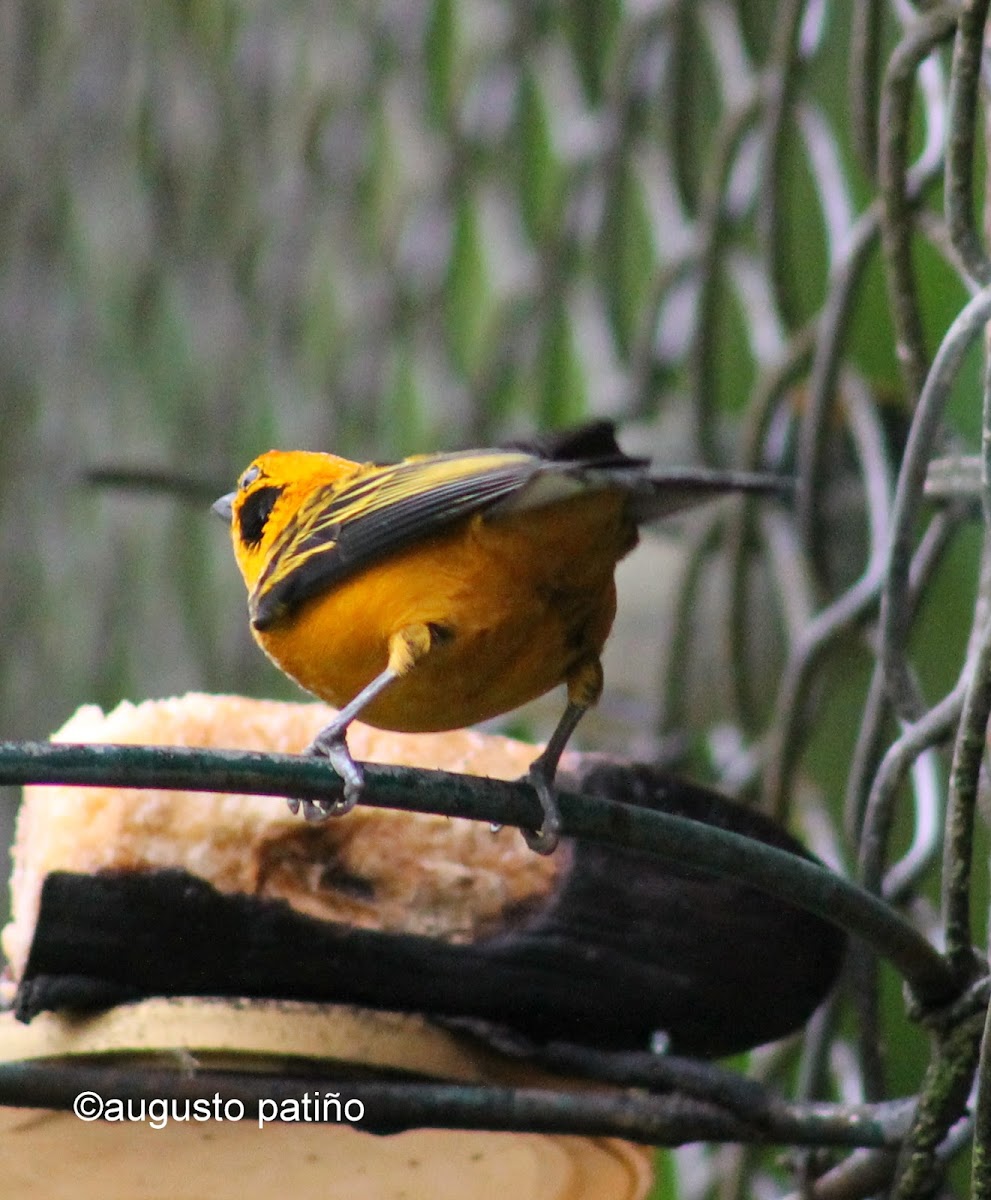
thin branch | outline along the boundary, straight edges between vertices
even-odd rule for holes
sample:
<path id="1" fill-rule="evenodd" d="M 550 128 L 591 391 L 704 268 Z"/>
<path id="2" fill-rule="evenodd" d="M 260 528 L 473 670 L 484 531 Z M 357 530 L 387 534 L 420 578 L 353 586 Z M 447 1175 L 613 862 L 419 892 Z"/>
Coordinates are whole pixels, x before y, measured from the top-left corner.
<path id="1" fill-rule="evenodd" d="M 980 770 L 986 751 L 987 729 L 991 708 L 991 620 L 985 626 L 971 668 L 955 745 L 951 769 L 943 870 L 943 906 L 946 931 L 946 953 L 950 962 L 963 978 L 975 969 L 971 937 L 970 890 L 974 819 Z"/>
<path id="2" fill-rule="evenodd" d="M 986 1014 L 978 1067 L 978 1086 L 974 1118 L 974 1140 L 972 1164 L 972 1200 L 991 1200 L 991 1006 Z"/>
<path id="3" fill-rule="evenodd" d="M 680 864 L 741 880 L 840 926 L 865 940 L 903 975 L 924 1008 L 951 1001 L 957 990 L 955 978 L 940 955 L 913 926 L 885 903 L 814 862 L 736 834 L 663 812 L 564 792 L 558 796 L 563 834 L 639 848 Z M 51 783 L 276 795 L 315 799 L 337 796 L 342 783 L 327 762 L 311 757 L 199 750 L 194 748 L 26 743 L 0 743 L 0 783 Z M 367 764 L 368 805 L 462 817 L 532 829 L 540 819 L 539 804 L 531 785 L 431 771 Z"/>
<path id="4" fill-rule="evenodd" d="M 862 829 L 872 776 L 881 758 L 881 746 L 884 726 L 891 710 L 882 667 L 876 662 L 865 702 L 849 772 L 844 802 L 844 829 L 851 844 L 858 843 L 862 835 Z M 928 525 L 913 557 L 909 572 L 909 620 L 923 597 L 924 591 L 958 527 L 959 517 L 950 507 L 937 512 Z M 923 712 L 922 702 L 913 706 L 917 711 Z M 915 687 L 909 674 L 909 685 Z"/>
<path id="5" fill-rule="evenodd" d="M 911 258 L 912 219 L 908 180 L 909 128 L 916 74 L 921 64 L 937 46 L 953 34 L 957 20 L 957 5 L 943 5 L 913 23 L 889 59 L 881 94 L 879 179 L 882 204 L 881 234 L 887 269 L 890 305 L 896 331 L 896 349 L 910 397 L 914 399 L 921 393 L 927 370 L 924 334 Z"/>
<path id="6" fill-rule="evenodd" d="M 982 287 L 991 283 L 991 263 L 974 223 L 974 170 L 978 91 L 985 28 L 990 0 L 967 0 L 960 9 L 949 83 L 949 113 L 945 176 L 945 208 L 951 240 L 966 271 Z"/>
<path id="7" fill-rule="evenodd" d="M 851 327 L 857 293 L 879 234 L 880 206 L 876 203 L 856 221 L 850 234 L 845 254 L 832 273 L 826 298 L 819 317 L 807 399 L 802 411 L 796 458 L 796 511 L 803 541 L 806 547 L 814 547 L 818 528 L 817 502 L 822 493 L 822 468 L 826 426 L 835 394 L 845 339 Z"/>
<path id="8" fill-rule="evenodd" d="M 880 892 L 889 836 L 894 817 L 897 792 L 913 763 L 924 751 L 949 739 L 958 723 L 964 704 L 965 686 L 959 685 L 916 722 L 906 726 L 901 735 L 888 749 L 875 776 L 868 799 L 860 842 L 858 878 L 863 886 L 873 892 Z"/>
<path id="9" fill-rule="evenodd" d="M 757 85 L 744 102 L 727 112 L 720 125 L 715 141 L 715 148 L 706 172 L 698 215 L 698 242 L 700 249 L 698 267 L 698 294 L 693 335 L 687 364 L 691 399 L 690 411 L 693 419 L 693 436 L 698 457 L 705 462 L 714 462 L 717 452 L 714 436 L 713 403 L 718 390 L 714 373 L 718 358 L 714 348 L 717 324 L 718 290 L 722 254 L 730 216 L 726 209 L 725 198 L 729 176 L 745 137 L 755 125 L 766 99 L 765 90 Z"/>
<path id="10" fill-rule="evenodd" d="M 800 1193 L 790 1195 L 784 1200 L 860 1200 L 864 1197 L 884 1194 L 894 1175 L 898 1157 L 889 1151 L 879 1150 L 860 1150 L 853 1153 L 834 1168 L 813 1181 Z M 936 1148 L 935 1157 L 938 1163 L 947 1164 L 970 1143 L 972 1136 L 972 1123 L 966 1118 L 954 1124 L 945 1140 Z"/>
<path id="11" fill-rule="evenodd" d="M 964 1116 L 974 1077 L 984 1024 L 984 1008 L 975 1011 L 935 1039 L 932 1057 L 920 1092 L 919 1103 L 908 1135 L 899 1153 L 898 1178 L 893 1194 L 896 1200 L 926 1200 L 934 1194 L 945 1168 L 937 1151 L 954 1125 Z"/>
<path id="12" fill-rule="evenodd" d="M 849 58 L 850 62 L 851 112 L 855 148 L 862 168 L 869 179 L 876 178 L 879 98 L 878 84 L 881 77 L 881 59 L 883 16 L 883 6 L 879 0 L 860 0 L 852 9 Z"/>
<path id="13" fill-rule="evenodd" d="M 936 436 L 955 381 L 967 352 L 991 316 L 991 288 L 986 288 L 973 297 L 958 315 L 940 345 L 922 391 L 910 431 L 897 484 L 892 519 L 892 535 L 888 575 L 882 592 L 879 658 L 889 694 L 899 713 L 905 720 L 914 720 L 918 715 L 914 688 L 910 681 L 906 653 L 911 617 L 909 575 L 915 528 L 921 506 L 928 461 L 937 442 Z"/>
<path id="14" fill-rule="evenodd" d="M 806 0 L 785 0 L 777 8 L 772 51 L 765 74 L 766 99 L 762 124 L 762 165 L 764 185 L 756 216 L 763 254 L 769 268 L 779 311 L 789 318 L 790 298 L 786 285 L 789 281 L 780 250 L 782 236 L 780 206 L 782 165 L 789 120 L 794 118 L 794 104 L 801 62 L 798 41 Z"/>
<path id="15" fill-rule="evenodd" d="M 258 1120 L 259 1108 L 266 1101 L 278 1106 L 309 1096 L 313 1107 L 323 1111 L 322 1098 L 335 1095 L 355 1113 L 357 1100 L 364 1111 L 356 1127 L 382 1136 L 420 1127 L 579 1134 L 618 1137 L 655 1146 L 675 1146 L 702 1140 L 757 1144 L 776 1143 L 847 1147 L 897 1147 L 912 1116 L 913 1101 L 896 1101 L 874 1106 L 784 1105 L 779 1113 L 745 1121 L 713 1105 L 674 1094 L 659 1096 L 630 1091 L 569 1091 L 413 1081 L 384 1081 L 316 1076 L 290 1077 L 253 1072 L 179 1071 L 60 1062 L 56 1064 L 11 1062 L 0 1064 L 0 1105 L 67 1110 L 81 1093 L 94 1093 L 104 1101 L 114 1098 L 165 1102 L 215 1098 L 239 1119 Z"/>
<path id="16" fill-rule="evenodd" d="M 815 669 L 837 639 L 873 613 L 879 597 L 887 564 L 887 529 L 890 518 L 891 479 L 879 417 L 862 383 L 851 375 L 845 391 L 844 413 L 860 466 L 867 504 L 869 555 L 862 577 L 825 609 L 807 621 L 795 640 L 779 686 L 774 715 L 769 733 L 763 793 L 765 810 L 779 816 L 784 813 L 793 772 L 802 748 L 805 731 L 806 695 Z"/>

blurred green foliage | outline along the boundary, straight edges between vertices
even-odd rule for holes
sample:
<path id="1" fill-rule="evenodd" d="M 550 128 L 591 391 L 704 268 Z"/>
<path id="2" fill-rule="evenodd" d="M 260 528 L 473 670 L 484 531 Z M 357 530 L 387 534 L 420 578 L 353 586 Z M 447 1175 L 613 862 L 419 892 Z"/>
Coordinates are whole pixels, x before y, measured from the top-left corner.
<path id="1" fill-rule="evenodd" d="M 419 0 L 406 4 L 161 0 L 130 7 L 103 0 L 10 0 L 0 23 L 0 377 L 4 464 L 0 479 L 0 586 L 6 607 L 0 673 L 0 726 L 5 736 L 45 736 L 81 704 L 205 689 L 296 695 L 252 645 L 226 535 L 200 498 L 97 489 L 86 473 L 105 464 L 163 468 L 224 491 L 249 459 L 271 445 L 325 448 L 359 459 L 478 442 L 603 414 L 626 423 L 630 447 L 683 463 L 703 457 L 789 467 L 808 392 L 811 353 L 796 355 L 798 386 L 781 389 L 763 437 L 753 437 L 760 391 L 823 310 L 854 219 L 869 208 L 878 187 L 853 142 L 850 5 L 627 3 L 496 4 L 493 0 Z M 836 640 L 821 672 L 800 766 L 835 828 L 870 669 L 870 647 L 856 629 Z M 875 241 L 852 295 L 840 351 L 843 369 L 861 375 L 886 423 L 903 433 L 908 421 L 879 246 Z M 959 673 L 974 602 L 978 534 L 965 533 L 941 567 L 920 619 L 915 648 L 927 697 L 938 699 Z M 803 576 L 814 609 L 824 607 L 864 569 L 863 520 L 840 404 L 828 433 L 824 548 Z M 761 678 L 793 648 L 785 596 L 768 601 L 767 563 L 748 560 L 757 598 L 742 616 L 765 721 L 777 680 Z M 930 353 L 967 297 L 956 266 L 937 239 L 919 235 L 913 248 Z M 678 680 L 704 713 L 694 741 L 734 714 L 708 607 Z M 648 581 L 644 622 L 621 631 L 627 655 L 660 664 L 668 577 Z M 915 1086 L 926 1048 L 893 997 L 886 1010 L 898 1088 Z M 954 435 L 977 444 L 980 366 L 976 352 L 953 397 Z M 599 741 L 618 751 L 657 734 L 655 686 L 620 733 Z M 791 62 L 779 141 L 770 156 L 768 85 Z M 920 100 L 913 116 L 913 151 L 923 149 L 929 114 Z M 883 63 L 899 32 L 890 14 L 882 22 Z M 668 1167 L 656 1194 L 674 1195 L 674 1172 Z M 945 85 L 945 62 L 933 65 L 933 90 Z"/>

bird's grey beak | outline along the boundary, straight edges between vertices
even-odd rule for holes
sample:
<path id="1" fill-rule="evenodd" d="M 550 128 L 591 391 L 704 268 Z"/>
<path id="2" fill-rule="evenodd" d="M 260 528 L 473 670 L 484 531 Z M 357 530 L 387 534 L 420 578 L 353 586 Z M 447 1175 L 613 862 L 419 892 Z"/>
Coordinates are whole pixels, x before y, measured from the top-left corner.
<path id="1" fill-rule="evenodd" d="M 232 519 L 232 503 L 236 493 L 232 492 L 221 497 L 211 506 L 213 511 L 229 523 Z"/>

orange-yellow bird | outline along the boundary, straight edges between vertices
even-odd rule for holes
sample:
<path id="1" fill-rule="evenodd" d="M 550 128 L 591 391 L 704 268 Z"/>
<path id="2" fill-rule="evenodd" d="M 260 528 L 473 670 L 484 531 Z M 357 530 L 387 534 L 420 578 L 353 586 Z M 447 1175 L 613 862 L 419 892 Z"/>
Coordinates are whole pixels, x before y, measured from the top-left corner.
<path id="1" fill-rule="evenodd" d="M 346 747 L 346 727 L 357 717 L 377 727 L 402 731 L 434 731 L 458 728 L 498 716 L 565 682 L 568 702 L 557 728 L 528 773 L 544 808 L 544 825 L 526 838 L 533 849 L 549 853 L 557 843 L 560 825 L 552 784 L 560 755 L 584 712 L 599 699 L 603 682 L 600 655 L 616 613 L 615 566 L 638 542 L 638 526 L 728 491 L 768 492 L 788 487 L 780 478 L 732 472 L 652 470 L 649 461 L 624 455 L 608 422 L 599 422 L 506 448 L 421 455 L 393 464 L 357 463 L 330 454 L 272 450 L 256 459 L 241 476 L 236 489 L 213 507 L 230 522 L 236 560 L 247 586 L 252 635 L 276 665 L 305 688 L 341 710 L 309 748 L 328 757 L 345 782 L 343 801 L 305 801 L 305 814 L 312 818 L 349 811 L 362 792 L 363 774 Z"/>

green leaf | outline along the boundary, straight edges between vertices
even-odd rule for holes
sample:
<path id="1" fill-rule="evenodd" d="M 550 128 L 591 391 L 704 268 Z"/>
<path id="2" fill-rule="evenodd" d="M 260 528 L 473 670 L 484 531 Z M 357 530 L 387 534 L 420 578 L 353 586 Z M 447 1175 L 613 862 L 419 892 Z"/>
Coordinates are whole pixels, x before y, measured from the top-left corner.
<path id="1" fill-rule="evenodd" d="M 437 123 L 444 123 L 453 106 L 453 98 L 457 37 L 453 0 L 434 0 L 425 35 L 425 54 L 426 76 L 430 114 Z"/>
<path id="2" fill-rule="evenodd" d="M 520 196 L 523 221 L 528 234 L 536 241 L 553 233 L 560 221 L 562 193 L 562 173 L 554 154 L 547 108 L 543 95 L 531 72 L 526 71 L 521 81 L 518 102 L 518 128 L 520 163 Z"/>
<path id="3" fill-rule="evenodd" d="M 399 176 L 396 150 L 383 106 L 379 104 L 371 112 L 368 119 L 368 133 L 369 147 L 366 168 L 363 173 L 360 188 L 360 203 L 356 216 L 367 247 L 372 254 L 379 248 L 394 217 L 397 204 L 397 180 Z"/>
<path id="4" fill-rule="evenodd" d="M 581 79 L 588 99 L 596 104 L 602 100 L 610 57 L 622 11 L 620 0 L 573 0 L 567 5 L 566 32 L 572 45 Z"/>
<path id="5" fill-rule="evenodd" d="M 456 365 L 465 376 L 471 377 L 480 366 L 484 353 L 489 307 L 484 254 L 477 211 L 471 197 L 465 195 L 458 201 L 451 254 L 445 290 L 447 330 L 452 357 Z"/>
<path id="6" fill-rule="evenodd" d="M 622 354 L 626 356 L 630 352 L 643 308 L 648 298 L 656 267 L 656 259 L 652 228 L 641 184 L 629 164 L 624 163 L 617 173 L 608 197 L 601 249 L 603 280 L 612 327 Z"/>
<path id="7" fill-rule="evenodd" d="M 414 348 L 409 342 L 402 342 L 396 348 L 391 376 L 384 400 L 384 414 L 385 426 L 380 442 L 386 455 L 390 457 L 402 457 L 423 444 L 423 418 L 424 406 L 416 378 Z"/>
<path id="8" fill-rule="evenodd" d="M 314 378 L 321 382 L 328 373 L 328 365 L 336 359 L 335 349 L 341 342 L 333 253 L 329 239 L 315 246 L 314 259 L 309 268 L 306 293 L 301 305 L 300 351 Z"/>
<path id="9" fill-rule="evenodd" d="M 540 353 L 539 408 L 539 423 L 542 428 L 564 427 L 578 422 L 587 411 L 584 371 L 576 351 L 573 329 L 564 302 L 558 304 L 546 324 Z"/>

